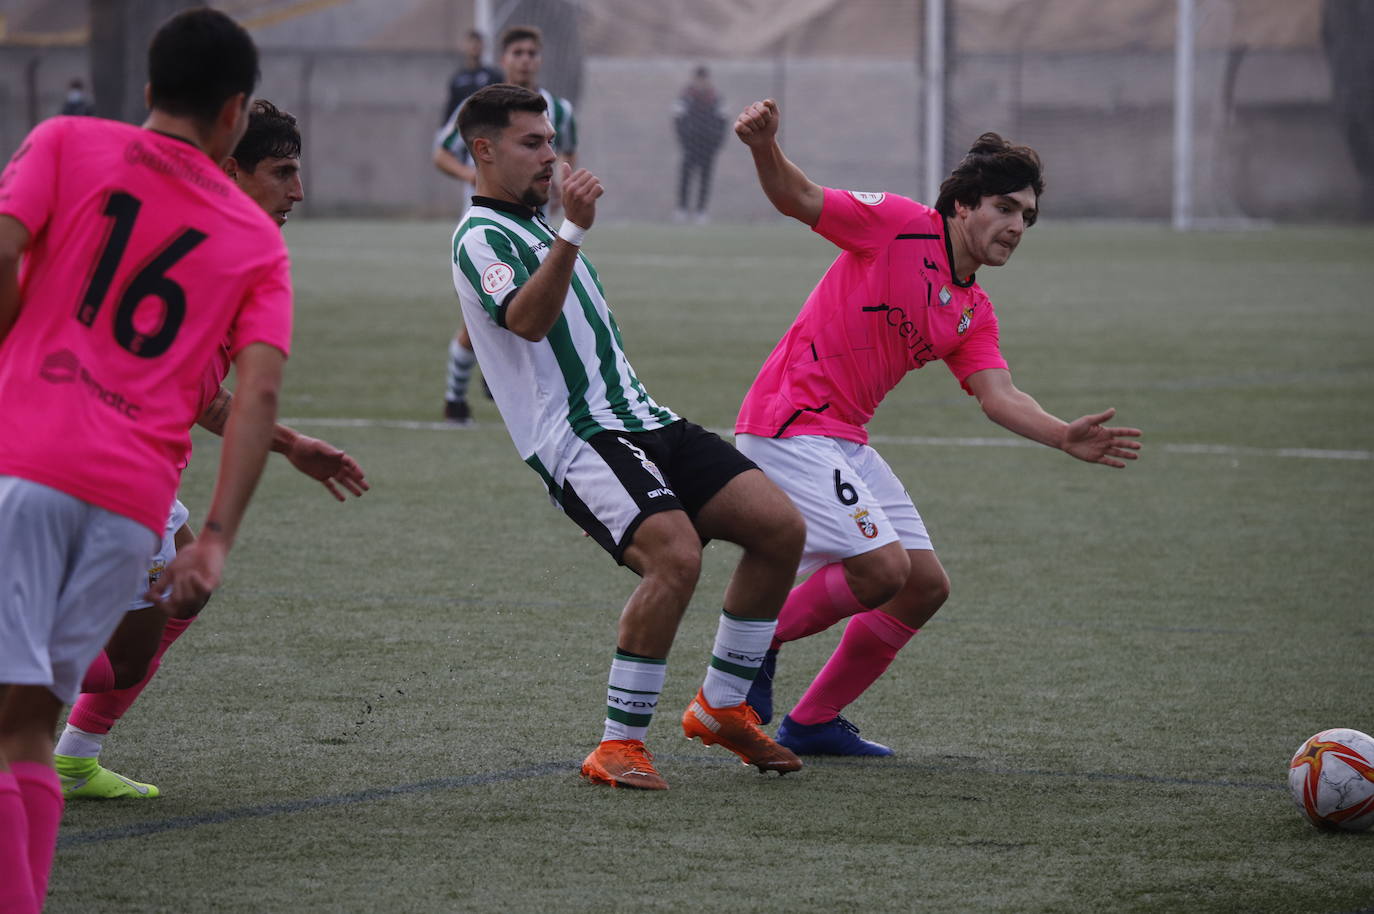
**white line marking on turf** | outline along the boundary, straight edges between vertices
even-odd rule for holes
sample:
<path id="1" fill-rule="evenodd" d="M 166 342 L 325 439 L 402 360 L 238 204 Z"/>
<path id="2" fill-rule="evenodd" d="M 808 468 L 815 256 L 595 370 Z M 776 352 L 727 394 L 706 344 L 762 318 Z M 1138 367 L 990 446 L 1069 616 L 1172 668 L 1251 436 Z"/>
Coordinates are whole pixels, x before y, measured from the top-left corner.
<path id="1" fill-rule="evenodd" d="M 1165 453 L 1218 456 L 1359 461 L 1374 461 L 1374 451 L 1357 449 L 1341 450 L 1290 447 L 1272 448 L 1208 444 L 1149 444 L 1149 450 L 1159 450 Z M 471 430 L 448 422 L 354 418 L 285 418 L 279 421 L 286 425 L 346 428 L 376 428 L 408 430 L 461 432 Z M 1035 448 L 1043 446 L 1022 438 L 899 436 L 872 435 L 870 443 L 888 445 L 970 447 Z M 732 433 L 724 429 L 712 429 L 717 433 L 729 438 Z"/>

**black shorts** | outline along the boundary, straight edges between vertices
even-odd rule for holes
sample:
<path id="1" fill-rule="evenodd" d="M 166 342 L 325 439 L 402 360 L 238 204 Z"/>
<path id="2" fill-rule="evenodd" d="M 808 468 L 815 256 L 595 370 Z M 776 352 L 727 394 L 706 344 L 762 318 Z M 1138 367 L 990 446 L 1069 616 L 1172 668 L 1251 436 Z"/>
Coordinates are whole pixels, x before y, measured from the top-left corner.
<path id="1" fill-rule="evenodd" d="M 668 510 L 684 510 L 693 521 L 704 506 L 735 477 L 758 466 L 717 435 L 689 421 L 681 420 L 658 430 L 639 432 L 601 432 L 589 438 L 570 462 L 561 482 L 560 503 L 565 513 L 623 565 L 623 554 L 639 524 L 650 514 Z"/>

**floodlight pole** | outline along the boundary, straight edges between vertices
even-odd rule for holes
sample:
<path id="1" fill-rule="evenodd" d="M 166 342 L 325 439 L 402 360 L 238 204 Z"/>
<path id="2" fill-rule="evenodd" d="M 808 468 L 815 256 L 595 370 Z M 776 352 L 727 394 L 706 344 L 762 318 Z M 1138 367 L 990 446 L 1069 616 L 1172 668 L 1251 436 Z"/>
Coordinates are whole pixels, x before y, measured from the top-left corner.
<path id="1" fill-rule="evenodd" d="M 924 154 L 925 162 L 925 202 L 933 206 L 937 198 L 943 175 L 945 72 L 946 25 L 945 20 L 945 0 L 925 0 L 925 40 L 924 44 L 925 102 Z"/>
<path id="2" fill-rule="evenodd" d="M 1195 24 L 1196 0 L 1177 0 L 1177 18 L 1175 47 L 1173 181 L 1172 225 L 1175 230 L 1184 231 L 1192 228 L 1193 206 L 1193 162 L 1194 130 L 1193 107 L 1195 72 Z"/>

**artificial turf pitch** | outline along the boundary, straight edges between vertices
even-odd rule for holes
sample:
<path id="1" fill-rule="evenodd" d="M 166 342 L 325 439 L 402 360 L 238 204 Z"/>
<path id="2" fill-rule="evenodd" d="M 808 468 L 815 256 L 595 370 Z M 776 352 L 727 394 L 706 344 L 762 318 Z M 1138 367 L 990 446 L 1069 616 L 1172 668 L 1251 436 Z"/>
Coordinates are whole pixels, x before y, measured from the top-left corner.
<path id="1" fill-rule="evenodd" d="M 68 804 L 48 911 L 171 911 L 1353 911 L 1374 906 L 1374 835 L 1321 834 L 1298 815 L 1285 790 L 1286 762 L 1306 736 L 1333 725 L 1374 731 L 1374 624 L 1369 593 L 1374 537 L 1374 231 L 1341 227 L 1182 235 L 1144 226 L 1036 226 L 1009 265 L 979 277 L 996 304 L 1014 380 L 1067 419 L 1114 405 L 1120 423 L 1145 429 L 1143 459 L 1122 472 L 1091 466 L 1020 440 L 988 422 L 940 364 L 922 369 L 891 394 L 871 426 L 874 442 L 908 485 L 954 583 L 951 601 L 847 716 L 897 753 L 888 760 L 811 760 L 799 775 L 761 777 L 722 751 L 683 741 L 677 719 L 701 680 L 735 547 L 714 543 L 676 643 L 650 745 L 672 790 L 649 795 L 582 784 L 575 768 L 598 737 L 616 616 L 635 581 L 550 507 L 538 479 L 520 463 L 490 402 L 474 396 L 478 427 L 458 431 L 440 424 L 444 352 L 458 315 L 445 258 L 450 227 L 434 223 L 304 221 L 287 227 L 297 289 L 297 331 L 281 412 L 301 429 L 347 448 L 366 468 L 373 491 L 345 506 L 274 457 L 235 548 L 224 585 L 106 745 L 108 766 L 163 788 L 157 801 Z M 588 242 L 638 373 L 656 399 L 706 426 L 727 430 L 749 380 L 831 258 L 829 246 L 795 225 L 752 227 L 596 226 Z M 838 639 L 838 628 L 783 649 L 778 682 L 781 711 L 798 697 Z M 198 520 L 213 486 L 218 442 L 201 434 L 181 494 Z"/>

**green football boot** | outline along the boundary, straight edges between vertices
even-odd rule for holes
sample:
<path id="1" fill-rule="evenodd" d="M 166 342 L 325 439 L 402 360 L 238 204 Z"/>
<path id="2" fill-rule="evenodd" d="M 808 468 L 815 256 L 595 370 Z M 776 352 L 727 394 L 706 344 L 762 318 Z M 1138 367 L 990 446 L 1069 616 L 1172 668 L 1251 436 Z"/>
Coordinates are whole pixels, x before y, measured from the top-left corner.
<path id="1" fill-rule="evenodd" d="M 97 758 L 55 755 L 54 760 L 61 784 L 63 796 L 68 799 L 119 799 L 123 798 L 144 799 L 158 797 L 160 792 L 156 786 L 135 781 L 102 767 Z"/>

